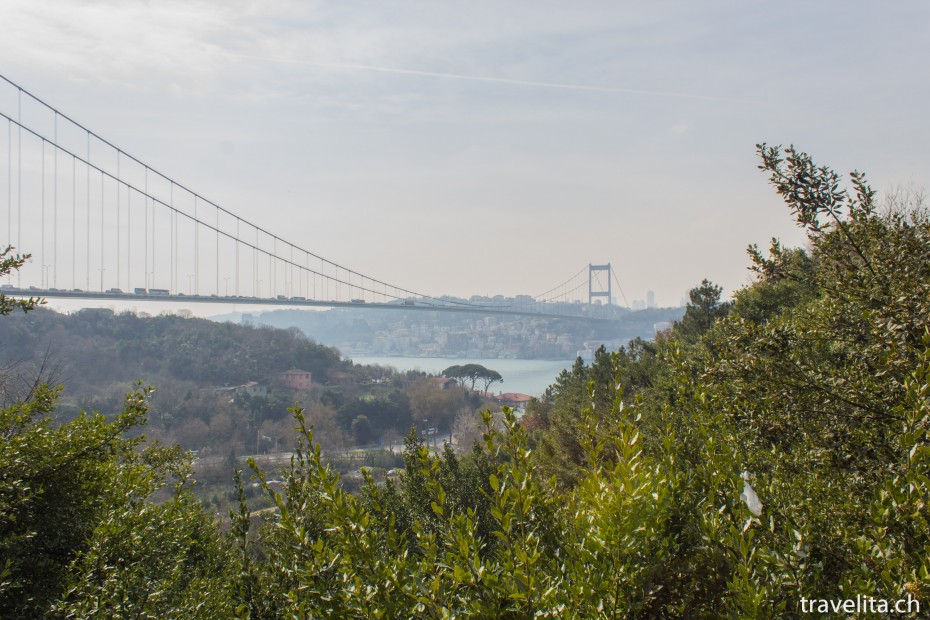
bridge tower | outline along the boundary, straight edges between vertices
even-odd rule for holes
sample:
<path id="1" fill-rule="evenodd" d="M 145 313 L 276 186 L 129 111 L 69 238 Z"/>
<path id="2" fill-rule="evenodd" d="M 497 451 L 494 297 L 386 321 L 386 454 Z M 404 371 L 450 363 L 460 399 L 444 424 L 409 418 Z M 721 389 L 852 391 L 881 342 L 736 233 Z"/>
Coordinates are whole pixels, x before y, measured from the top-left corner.
<path id="1" fill-rule="evenodd" d="M 589 264 L 589 304 L 593 304 L 595 298 L 606 297 L 608 306 L 611 302 L 611 284 L 612 278 L 611 263 L 605 265 L 599 265 Z M 597 274 L 601 272 L 607 272 L 606 291 Z"/>

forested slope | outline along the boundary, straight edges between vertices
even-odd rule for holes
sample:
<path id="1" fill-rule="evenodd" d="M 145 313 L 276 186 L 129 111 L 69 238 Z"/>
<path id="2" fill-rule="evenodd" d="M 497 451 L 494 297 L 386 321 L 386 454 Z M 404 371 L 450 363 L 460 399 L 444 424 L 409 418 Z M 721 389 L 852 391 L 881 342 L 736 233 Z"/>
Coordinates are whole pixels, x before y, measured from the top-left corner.
<path id="1" fill-rule="evenodd" d="M 351 370 L 351 364 L 341 361 L 337 350 L 314 343 L 297 330 L 261 328 L 170 315 L 146 317 L 127 312 L 116 314 L 108 310 L 88 309 L 65 315 L 42 309 L 26 314 L 13 314 L 0 323 L 0 356 L 7 362 L 22 361 L 39 365 L 47 352 L 51 364 L 60 364 L 60 375 L 66 379 L 68 389 L 80 395 L 114 382 L 131 382 L 139 380 L 155 386 L 166 380 L 182 380 L 205 386 L 242 384 L 247 381 L 266 381 L 278 373 L 294 368 L 310 371 L 321 381 L 330 370 Z"/>

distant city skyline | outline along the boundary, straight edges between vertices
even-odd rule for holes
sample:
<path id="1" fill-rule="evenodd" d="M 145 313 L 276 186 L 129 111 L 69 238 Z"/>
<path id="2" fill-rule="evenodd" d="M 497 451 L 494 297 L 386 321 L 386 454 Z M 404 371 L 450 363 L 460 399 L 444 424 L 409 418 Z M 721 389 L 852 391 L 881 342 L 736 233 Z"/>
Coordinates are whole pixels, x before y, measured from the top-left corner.
<path id="1" fill-rule="evenodd" d="M 677 306 L 685 291 L 708 277 L 730 293 L 748 281 L 746 246 L 779 237 L 790 246 L 803 242 L 789 214 L 756 166 L 755 142 L 793 143 L 836 171 L 864 170 L 877 191 L 927 185 L 930 155 L 923 145 L 930 123 L 923 108 L 930 88 L 930 42 L 925 35 L 930 9 L 926 3 L 796 2 L 756 4 L 731 1 L 648 3 L 593 1 L 570 5 L 520 1 L 381 4 L 234 0 L 225 3 L 86 0 L 10 0 L 0 5 L 6 35 L 0 40 L 1 72 L 131 153 L 227 208 L 315 252 L 374 277 L 434 295 L 537 295 L 590 263 L 614 265 L 621 287 L 620 304 L 655 292 L 655 306 Z"/>

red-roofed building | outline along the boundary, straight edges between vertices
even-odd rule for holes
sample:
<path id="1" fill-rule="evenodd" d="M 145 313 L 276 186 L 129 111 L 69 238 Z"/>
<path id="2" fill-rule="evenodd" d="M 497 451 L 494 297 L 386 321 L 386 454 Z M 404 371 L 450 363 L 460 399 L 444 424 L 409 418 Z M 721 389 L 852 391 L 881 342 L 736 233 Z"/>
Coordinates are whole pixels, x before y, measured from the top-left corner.
<path id="1" fill-rule="evenodd" d="M 454 379 L 442 377 L 432 377 L 427 380 L 431 385 L 439 389 L 443 389 L 444 390 L 449 388 L 455 386 L 457 382 Z"/>
<path id="2" fill-rule="evenodd" d="M 519 412 L 525 412 L 527 404 L 533 399 L 533 397 L 522 393 L 514 393 L 501 393 L 494 397 L 495 401 L 502 405 L 510 407 Z"/>

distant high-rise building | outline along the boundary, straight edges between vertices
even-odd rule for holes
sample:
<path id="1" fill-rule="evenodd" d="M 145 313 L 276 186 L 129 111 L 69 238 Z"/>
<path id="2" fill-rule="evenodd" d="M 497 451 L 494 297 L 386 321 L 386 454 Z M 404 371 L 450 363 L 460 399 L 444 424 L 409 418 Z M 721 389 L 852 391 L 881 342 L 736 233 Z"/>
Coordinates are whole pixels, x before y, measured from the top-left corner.
<path id="1" fill-rule="evenodd" d="M 638 299 L 634 299 L 632 303 L 632 308 L 634 311 L 637 310 L 641 310 L 645 309 L 645 302 L 642 300 Z"/>
<path id="2" fill-rule="evenodd" d="M 655 296 L 655 292 L 651 290 L 647 292 L 646 308 L 656 308 Z"/>

